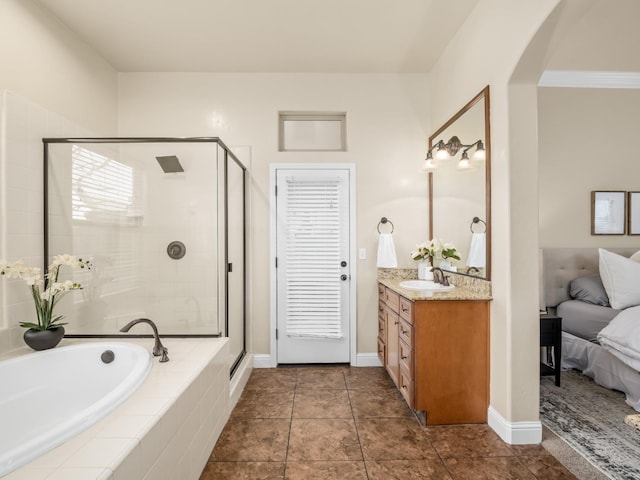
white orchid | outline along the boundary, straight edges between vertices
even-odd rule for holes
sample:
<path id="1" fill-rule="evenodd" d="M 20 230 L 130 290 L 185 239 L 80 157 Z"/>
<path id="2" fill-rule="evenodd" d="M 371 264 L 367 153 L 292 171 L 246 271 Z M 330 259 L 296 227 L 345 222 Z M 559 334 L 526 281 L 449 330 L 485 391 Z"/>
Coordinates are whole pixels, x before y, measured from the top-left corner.
<path id="1" fill-rule="evenodd" d="M 61 322 L 63 315 L 53 316 L 53 309 L 62 297 L 71 291 L 83 288 L 81 284 L 69 280 L 58 282 L 59 271 L 62 266 L 69 266 L 74 269 L 89 269 L 93 266 L 90 261 L 65 254 L 55 256 L 51 265 L 49 265 L 44 277 L 41 273 L 41 269 L 34 267 L 26 267 L 21 259 L 10 264 L 0 260 L 0 274 L 8 278 L 22 278 L 31 289 L 37 316 L 37 323 L 29 322 L 21 322 L 19 326 L 40 330 L 54 329 L 66 324 Z"/>
<path id="2" fill-rule="evenodd" d="M 460 257 L 454 244 L 450 242 L 444 242 L 440 239 L 434 238 L 427 242 L 416 245 L 417 249 L 410 252 L 410 253 L 413 260 L 422 260 L 431 257 L 436 257 L 440 256 L 444 259 L 452 258 L 460 261 Z"/>

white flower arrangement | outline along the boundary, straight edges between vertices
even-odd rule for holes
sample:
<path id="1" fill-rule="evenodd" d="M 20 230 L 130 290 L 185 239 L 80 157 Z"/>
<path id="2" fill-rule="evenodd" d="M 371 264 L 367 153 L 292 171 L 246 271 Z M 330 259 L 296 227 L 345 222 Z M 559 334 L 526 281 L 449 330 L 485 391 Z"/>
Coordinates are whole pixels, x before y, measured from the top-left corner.
<path id="1" fill-rule="evenodd" d="M 0 274 L 8 278 L 21 278 L 31 289 L 32 295 L 37 316 L 37 323 L 31 322 L 20 322 L 21 327 L 39 330 L 51 330 L 67 324 L 61 322 L 64 316 L 60 315 L 53 317 L 54 306 L 69 292 L 82 288 L 81 284 L 69 280 L 62 282 L 58 281 L 60 267 L 69 266 L 74 269 L 89 269 L 93 266 L 90 261 L 65 254 L 55 256 L 51 265 L 47 266 L 47 270 L 43 276 L 40 268 L 25 266 L 21 259 L 12 263 L 0 261 Z"/>
<path id="2" fill-rule="evenodd" d="M 416 245 L 416 249 L 410 252 L 412 260 L 422 260 L 437 257 L 441 257 L 446 260 L 451 259 L 460 260 L 460 256 L 454 244 L 450 242 L 444 242 L 440 239 L 434 237 L 430 242 L 426 242 Z"/>

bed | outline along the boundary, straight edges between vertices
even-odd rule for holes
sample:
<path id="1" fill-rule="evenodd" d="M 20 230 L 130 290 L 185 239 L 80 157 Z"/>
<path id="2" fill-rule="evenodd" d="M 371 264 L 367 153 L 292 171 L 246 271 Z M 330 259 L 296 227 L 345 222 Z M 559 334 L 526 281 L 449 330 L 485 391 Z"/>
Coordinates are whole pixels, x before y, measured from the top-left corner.
<path id="1" fill-rule="evenodd" d="M 640 326 L 640 307 L 634 307 L 615 309 L 608 305 L 608 297 L 603 288 L 599 273 L 599 252 L 597 248 L 554 248 L 542 250 L 541 308 L 562 317 L 562 368 L 573 368 L 581 371 L 602 386 L 623 392 L 626 396 L 626 402 L 637 411 L 640 411 L 640 365 L 628 360 L 609 345 L 601 333 L 610 331 L 620 320 L 633 314 L 639 320 L 635 322 Z M 609 252 L 628 257 L 638 252 L 639 248 L 606 248 Z M 634 283 L 634 289 L 640 289 L 640 285 Z M 620 303 L 617 298 L 611 304 Z"/>

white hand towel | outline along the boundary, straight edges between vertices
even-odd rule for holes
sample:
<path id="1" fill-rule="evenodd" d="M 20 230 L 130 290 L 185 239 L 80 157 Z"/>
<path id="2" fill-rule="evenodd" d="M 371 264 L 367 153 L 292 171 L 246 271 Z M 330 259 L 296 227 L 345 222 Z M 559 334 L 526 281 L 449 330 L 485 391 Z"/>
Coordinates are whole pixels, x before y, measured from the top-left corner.
<path id="1" fill-rule="evenodd" d="M 386 233 L 384 234 L 380 234 L 379 240 L 377 260 L 377 267 L 382 268 L 397 268 L 397 260 L 394 242 L 391 234 Z"/>
<path id="2" fill-rule="evenodd" d="M 484 268 L 486 265 L 486 233 L 472 233 L 472 237 L 469 252 L 467 259 L 466 266 L 473 266 L 479 268 Z"/>

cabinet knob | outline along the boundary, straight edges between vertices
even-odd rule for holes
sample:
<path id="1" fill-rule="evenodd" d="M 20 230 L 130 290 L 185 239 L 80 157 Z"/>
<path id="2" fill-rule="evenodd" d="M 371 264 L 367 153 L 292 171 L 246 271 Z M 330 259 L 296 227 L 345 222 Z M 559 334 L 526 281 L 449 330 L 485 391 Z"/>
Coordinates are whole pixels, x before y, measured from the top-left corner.
<path id="1" fill-rule="evenodd" d="M 395 321 L 394 324 L 394 325 L 398 325 L 399 323 L 399 321 Z"/>
<path id="2" fill-rule="evenodd" d="M 409 357 L 407 356 L 401 356 L 402 361 L 403 360 L 405 360 Z"/>
<path id="3" fill-rule="evenodd" d="M 408 332 L 404 330 L 401 330 L 401 333 L 404 335 L 406 335 Z"/>
<path id="4" fill-rule="evenodd" d="M 404 312 L 408 312 L 408 308 L 405 308 L 403 305 L 402 310 Z"/>

